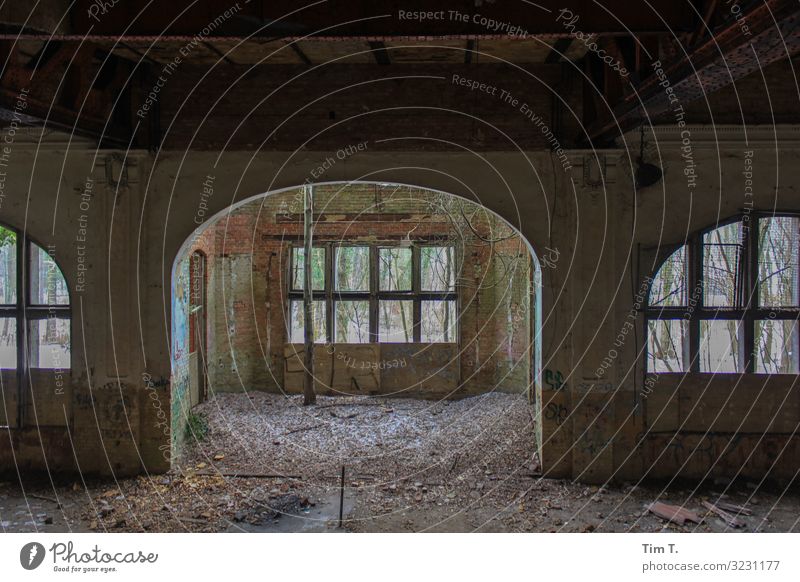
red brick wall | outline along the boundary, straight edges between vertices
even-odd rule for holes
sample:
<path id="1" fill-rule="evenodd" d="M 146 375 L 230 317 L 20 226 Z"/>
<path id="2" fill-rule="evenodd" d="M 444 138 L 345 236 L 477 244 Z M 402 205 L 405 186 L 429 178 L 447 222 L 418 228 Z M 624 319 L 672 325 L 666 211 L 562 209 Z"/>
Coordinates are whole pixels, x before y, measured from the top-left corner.
<path id="1" fill-rule="evenodd" d="M 491 215 L 474 214 L 479 207 L 472 205 L 462 214 L 459 209 L 439 207 L 440 196 L 411 188 L 360 184 L 341 189 L 337 186 L 315 186 L 315 241 L 360 241 L 365 243 L 446 237 L 455 245 L 463 264 L 458 283 L 460 305 L 463 310 L 460 320 L 460 372 L 463 385 L 458 393 L 477 393 L 495 389 L 524 391 L 531 376 L 530 278 L 531 258 L 522 240 Z M 190 252 L 200 248 L 208 255 L 208 289 L 209 377 L 212 388 L 219 390 L 263 389 L 276 390 L 283 388 L 284 346 L 287 342 L 286 303 L 288 263 L 291 244 L 303 240 L 302 199 L 295 190 L 256 200 L 229 212 L 205 229 Z M 465 225 L 463 215 L 469 216 L 475 232 Z"/>

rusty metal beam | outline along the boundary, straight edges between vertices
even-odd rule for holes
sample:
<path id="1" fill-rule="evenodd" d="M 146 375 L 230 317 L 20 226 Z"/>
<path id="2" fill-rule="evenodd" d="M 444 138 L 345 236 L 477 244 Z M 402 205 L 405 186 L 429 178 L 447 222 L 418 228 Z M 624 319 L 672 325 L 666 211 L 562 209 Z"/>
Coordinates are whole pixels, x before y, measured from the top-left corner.
<path id="1" fill-rule="evenodd" d="M 766 0 L 757 4 L 741 19 L 731 21 L 682 59 L 671 65 L 666 60 L 661 64 L 674 98 L 665 90 L 663 78 L 652 75 L 638 85 L 635 92 L 628 91 L 611 113 L 607 108 L 605 117 L 589 126 L 588 138 L 595 143 L 605 143 L 640 124 L 646 112 L 651 119 L 675 107 L 676 102 L 682 107 L 774 62 L 800 53 L 800 4 L 795 0 Z M 748 35 L 743 31 L 746 23 Z"/>

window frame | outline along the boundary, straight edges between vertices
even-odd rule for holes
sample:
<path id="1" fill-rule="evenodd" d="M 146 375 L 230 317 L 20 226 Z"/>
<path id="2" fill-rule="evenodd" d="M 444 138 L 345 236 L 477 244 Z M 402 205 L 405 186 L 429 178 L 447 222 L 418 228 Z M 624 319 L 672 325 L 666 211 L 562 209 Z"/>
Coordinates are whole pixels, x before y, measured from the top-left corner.
<path id="1" fill-rule="evenodd" d="M 756 351 L 755 332 L 756 322 L 762 320 L 785 320 L 800 321 L 800 306 L 759 307 L 758 255 L 759 231 L 762 219 L 785 217 L 800 218 L 800 213 L 789 211 L 773 212 L 754 211 L 735 215 L 690 235 L 684 243 L 668 247 L 669 251 L 653 270 L 647 289 L 644 311 L 644 331 L 645 375 L 678 373 L 729 374 L 755 374 L 766 375 L 771 373 L 756 371 Z M 736 304 L 731 307 L 724 306 L 716 307 L 705 305 L 704 256 L 703 237 L 715 230 L 738 222 L 742 222 L 742 240 L 738 265 L 740 289 L 736 291 Z M 700 351 L 701 345 L 700 329 L 702 320 L 734 320 L 741 321 L 742 336 L 739 343 L 739 357 L 744 366 L 736 372 L 701 371 Z M 649 321 L 683 319 L 688 322 L 687 368 L 680 372 L 663 372 L 649 371 L 650 355 L 648 347 Z M 683 306 L 651 306 L 649 302 L 653 284 L 658 273 L 669 258 L 684 245 L 686 249 L 686 290 L 687 304 Z M 795 350 L 800 354 L 800 332 L 795 336 Z M 775 375 L 792 375 L 777 372 Z"/>
<path id="2" fill-rule="evenodd" d="M 453 342 L 430 342 L 444 345 L 457 344 L 460 336 L 459 323 L 459 297 L 456 270 L 453 277 L 453 289 L 449 291 L 429 292 L 421 290 L 421 247 L 451 247 L 453 251 L 454 270 L 458 262 L 458 247 L 447 241 L 414 241 L 405 244 L 391 241 L 323 241 L 313 244 L 313 248 L 325 248 L 325 282 L 323 290 L 312 290 L 312 300 L 324 300 L 326 319 L 326 343 L 336 343 L 335 312 L 337 301 L 368 301 L 369 324 L 368 343 L 402 343 L 381 341 L 379 334 L 379 305 L 382 300 L 413 300 L 412 317 L 412 339 L 410 343 L 421 343 L 421 306 L 423 301 L 453 301 L 455 305 L 456 319 Z M 365 247 L 369 249 L 369 289 L 365 291 L 340 291 L 336 289 L 336 249 L 348 247 Z M 408 291 L 390 291 L 380 290 L 379 270 L 380 266 L 380 250 L 389 248 L 411 248 L 412 286 Z M 291 340 L 291 301 L 303 299 L 303 291 L 292 288 L 293 283 L 292 276 L 295 252 L 303 249 L 301 242 L 290 244 L 287 268 L 289 274 L 287 287 L 286 316 L 288 336 Z"/>
<path id="3" fill-rule="evenodd" d="M 17 378 L 17 428 L 24 425 L 25 407 L 27 403 L 27 387 L 29 383 L 31 370 L 50 370 L 72 372 L 72 340 L 73 334 L 71 312 L 72 301 L 71 290 L 60 264 L 48 247 L 40 244 L 26 233 L 3 223 L 1 226 L 15 234 L 16 266 L 16 304 L 0 304 L 0 318 L 12 317 L 16 320 L 17 360 L 16 370 Z M 29 366 L 30 354 L 29 338 L 31 322 L 50 319 L 48 318 L 64 319 L 69 322 L 70 336 L 70 348 L 66 368 L 49 368 L 33 367 Z M 65 281 L 68 300 L 66 304 L 39 304 L 33 302 L 32 289 L 30 282 L 33 244 L 46 252 Z M 11 367 L 3 370 L 11 371 Z"/>

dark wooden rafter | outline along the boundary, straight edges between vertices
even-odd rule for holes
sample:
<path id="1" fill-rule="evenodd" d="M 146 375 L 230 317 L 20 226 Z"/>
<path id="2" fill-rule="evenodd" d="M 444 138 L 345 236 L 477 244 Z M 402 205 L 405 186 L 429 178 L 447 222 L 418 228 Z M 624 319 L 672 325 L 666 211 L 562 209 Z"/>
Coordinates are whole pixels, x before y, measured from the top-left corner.
<path id="1" fill-rule="evenodd" d="M 311 60 L 299 46 L 297 41 L 292 41 L 287 44 L 295 54 L 305 65 L 310 66 L 313 64 Z"/>
<path id="2" fill-rule="evenodd" d="M 470 39 L 466 41 L 464 60 L 464 64 L 471 64 L 473 61 L 474 53 L 476 44 L 476 40 Z"/>
<path id="3" fill-rule="evenodd" d="M 127 144 L 131 135 L 131 123 L 130 102 L 126 80 L 131 73 L 131 64 L 88 43 L 46 43 L 33 58 L 24 57 L 15 43 L 5 43 L 5 66 L 0 77 L 0 110 L 4 111 L 2 117 L 8 122 L 12 120 L 29 125 L 42 125 L 95 138 L 109 144 Z M 21 95 L 26 103 L 23 109 L 20 105 Z M 111 110 L 115 101 L 119 104 L 117 110 Z"/>
<path id="4" fill-rule="evenodd" d="M 706 37 L 711 26 L 713 26 L 715 12 L 716 12 L 718 4 L 718 0 L 704 0 L 702 8 L 702 12 L 703 16 L 694 32 L 690 34 L 687 45 L 691 47 L 696 45 L 701 40 Z"/>
<path id="5" fill-rule="evenodd" d="M 635 44 L 635 67 L 631 69 L 632 75 L 632 82 L 637 83 L 642 82 L 652 74 L 651 59 L 658 55 L 662 44 L 659 36 L 652 35 L 638 38 Z"/>
<path id="6" fill-rule="evenodd" d="M 632 72 L 637 72 L 637 42 L 631 37 L 614 37 L 612 40 L 614 47 L 612 54 L 620 59 L 627 71 Z"/>
<path id="7" fill-rule="evenodd" d="M 127 50 L 136 55 L 138 58 L 136 62 L 146 62 L 155 65 L 160 64 L 156 60 L 146 54 L 137 48 L 118 39 L 115 42 L 121 47 Z"/>
<path id="8" fill-rule="evenodd" d="M 672 103 L 659 78 L 651 74 L 637 85 L 636 93 L 628 90 L 609 113 L 607 105 L 600 118 L 588 124 L 588 138 L 597 144 L 610 142 L 622 132 L 627 131 L 639 125 L 646 112 L 651 119 L 674 107 L 675 99 L 682 107 L 772 63 L 800 52 L 800 4 L 795 0 L 766 0 L 762 3 L 757 3 L 739 20 L 731 19 L 725 26 L 715 30 L 713 36 L 680 58 L 667 59 L 663 54 L 661 64 L 675 96 Z M 660 57 L 652 51 L 646 67 L 652 70 L 652 63 Z M 742 22 L 747 24 L 749 34 L 743 34 Z M 662 52 L 669 46 L 662 45 Z"/>
<path id="9" fill-rule="evenodd" d="M 233 61 L 229 58 L 219 49 L 213 43 L 205 42 L 203 44 L 212 52 L 223 61 L 230 64 L 233 64 Z"/>
<path id="10" fill-rule="evenodd" d="M 374 57 L 377 64 L 382 65 L 389 65 L 391 62 L 389 55 L 384 42 L 380 41 L 370 41 L 369 46 L 372 52 Z"/>
<path id="11" fill-rule="evenodd" d="M 35 57 L 29 60 L 25 67 L 32 70 L 37 68 L 44 67 L 59 51 L 63 44 L 62 42 L 55 40 L 51 41 L 45 41 L 42 45 Z"/>
<path id="12" fill-rule="evenodd" d="M 573 40 L 571 37 L 557 39 L 552 46 L 552 47 L 545 60 L 546 64 L 554 64 L 561 61 L 571 45 Z"/>

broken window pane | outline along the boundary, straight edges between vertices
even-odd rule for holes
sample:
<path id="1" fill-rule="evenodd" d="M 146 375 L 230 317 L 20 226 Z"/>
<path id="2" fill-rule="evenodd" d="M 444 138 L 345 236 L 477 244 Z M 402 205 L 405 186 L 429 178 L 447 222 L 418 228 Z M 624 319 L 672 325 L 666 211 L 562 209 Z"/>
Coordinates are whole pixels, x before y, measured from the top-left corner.
<path id="1" fill-rule="evenodd" d="M 445 247 L 421 247 L 420 251 L 421 271 L 421 291 L 453 291 L 455 286 L 455 273 L 454 248 L 450 246 Z"/>
<path id="2" fill-rule="evenodd" d="M 304 343 L 304 317 L 303 300 L 292 300 L 290 304 L 290 343 Z M 324 343 L 327 339 L 327 331 L 325 307 L 325 300 L 315 300 L 312 302 L 314 343 Z"/>
<path id="3" fill-rule="evenodd" d="M 29 355 L 31 368 L 56 369 L 68 369 L 70 365 L 70 319 L 50 317 L 46 319 L 34 320 L 30 322 Z"/>
<path id="4" fill-rule="evenodd" d="M 338 247 L 336 250 L 336 289 L 339 291 L 369 291 L 370 278 L 369 257 L 369 247 Z"/>
<path id="5" fill-rule="evenodd" d="M 798 295 L 798 255 L 800 251 L 800 217 L 773 217 L 761 219 L 759 223 L 758 262 L 759 306 L 768 307 L 787 307 L 800 305 Z"/>
<path id="6" fill-rule="evenodd" d="M 396 247 L 391 248 L 383 248 L 379 249 L 380 277 L 380 291 L 410 291 L 412 288 L 412 252 L 410 248 Z"/>
<path id="7" fill-rule="evenodd" d="M 0 369 L 17 369 L 17 346 L 16 319 L 11 317 L 0 318 Z"/>
<path id="8" fill-rule="evenodd" d="M 433 343 L 447 343 L 456 341 L 456 316 L 455 301 L 449 300 L 445 301 L 421 301 L 421 341 Z"/>
<path id="9" fill-rule="evenodd" d="M 0 226 L 0 304 L 12 304 L 16 303 L 16 279 L 17 275 L 16 262 L 16 234 L 10 230 Z"/>
<path id="10" fill-rule="evenodd" d="M 739 372 L 741 364 L 740 360 L 741 320 L 718 320 L 704 320 L 700 322 L 700 338 L 699 363 L 701 372 L 718 373 L 724 373 Z"/>
<path id="11" fill-rule="evenodd" d="M 704 305 L 712 307 L 736 307 L 739 288 L 739 264 L 742 249 L 741 222 L 737 222 L 717 228 L 703 236 L 703 266 L 704 288 Z"/>
<path id="12" fill-rule="evenodd" d="M 369 301 L 337 301 L 335 315 L 335 341 L 345 343 L 367 343 L 370 341 L 369 334 Z"/>
<path id="13" fill-rule="evenodd" d="M 662 265 L 653 279 L 650 292 L 649 305 L 655 307 L 675 307 L 687 305 L 687 247 L 684 245 L 672 254 Z"/>
<path id="14" fill-rule="evenodd" d="M 379 302 L 379 341 L 390 343 L 405 343 L 413 341 L 413 301 L 407 300 L 383 300 Z"/>
<path id="15" fill-rule="evenodd" d="M 325 247 L 312 247 L 312 286 L 313 290 L 324 290 L 325 284 Z M 304 285 L 304 265 L 305 249 L 301 247 L 294 247 L 292 254 L 292 289 L 297 290 L 302 290 Z"/>
<path id="16" fill-rule="evenodd" d="M 31 276 L 31 296 L 33 304 L 42 305 L 68 305 L 70 301 L 66 283 L 62 273 L 51 256 L 44 249 L 32 243 L 31 248 L 30 270 Z"/>
<path id="17" fill-rule="evenodd" d="M 685 353 L 688 340 L 688 325 L 685 319 L 673 319 L 671 320 L 654 320 L 648 321 L 648 330 L 647 341 L 648 353 L 647 372 L 658 373 L 681 372 L 686 370 Z"/>
<path id="18" fill-rule="evenodd" d="M 794 320 L 772 320 L 755 321 L 756 372 L 771 374 L 798 374 L 798 322 Z"/>

